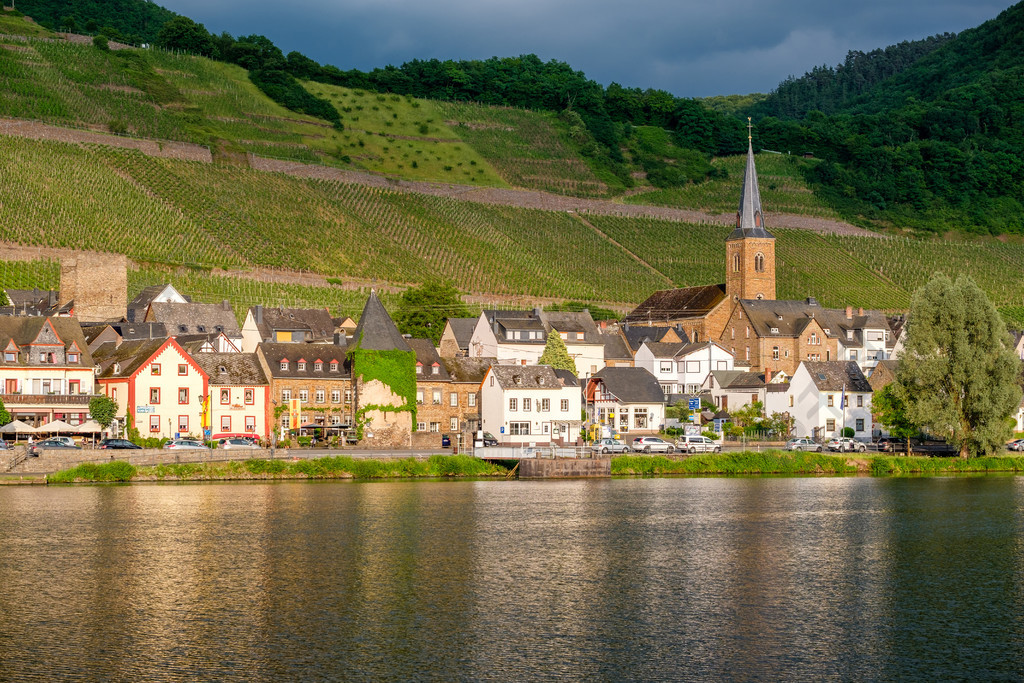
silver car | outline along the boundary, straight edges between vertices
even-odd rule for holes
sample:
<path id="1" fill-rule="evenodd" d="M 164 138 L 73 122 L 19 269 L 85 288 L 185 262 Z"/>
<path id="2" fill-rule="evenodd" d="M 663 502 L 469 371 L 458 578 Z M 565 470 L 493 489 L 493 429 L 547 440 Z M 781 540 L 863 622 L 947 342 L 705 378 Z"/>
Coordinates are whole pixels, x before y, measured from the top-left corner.
<path id="1" fill-rule="evenodd" d="M 721 444 L 707 437 L 700 435 L 686 435 L 677 440 L 676 444 L 680 451 L 685 451 L 689 453 L 721 452 L 722 448 Z"/>
<path id="2" fill-rule="evenodd" d="M 657 437 L 636 437 L 632 443 L 631 450 L 635 452 L 642 452 L 646 453 L 657 452 L 672 453 L 676 450 L 673 444 Z"/>
<path id="3" fill-rule="evenodd" d="M 591 452 L 604 454 L 613 453 L 625 453 L 629 451 L 629 447 L 621 440 L 610 438 L 603 438 L 594 442 L 591 448 Z"/>
<path id="4" fill-rule="evenodd" d="M 198 441 L 189 439 L 177 439 L 165 443 L 163 449 L 182 450 L 210 450 L 204 444 Z"/>
<path id="5" fill-rule="evenodd" d="M 822 452 L 824 447 L 820 444 L 815 442 L 809 438 L 794 438 L 787 442 L 786 446 L 786 450 L 791 451 L 807 451 Z"/>

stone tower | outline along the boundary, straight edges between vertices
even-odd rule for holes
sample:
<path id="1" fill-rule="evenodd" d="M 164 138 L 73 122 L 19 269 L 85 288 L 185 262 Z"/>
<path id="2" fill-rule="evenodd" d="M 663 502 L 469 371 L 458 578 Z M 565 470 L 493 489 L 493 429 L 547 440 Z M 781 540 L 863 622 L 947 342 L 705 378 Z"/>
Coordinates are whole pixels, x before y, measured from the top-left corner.
<path id="1" fill-rule="evenodd" d="M 100 322 L 119 321 L 126 315 L 127 303 L 127 258 L 123 255 L 102 253 L 82 252 L 74 256 L 63 258 L 61 262 L 59 299 L 61 306 L 74 300 L 74 314 L 81 322 Z"/>
<path id="2" fill-rule="evenodd" d="M 741 299 L 765 299 L 772 300 L 776 299 L 775 239 L 764 227 L 762 211 L 752 145 L 752 136 L 748 134 L 748 152 L 736 226 L 726 240 L 726 293 L 728 298 L 734 301 Z"/>

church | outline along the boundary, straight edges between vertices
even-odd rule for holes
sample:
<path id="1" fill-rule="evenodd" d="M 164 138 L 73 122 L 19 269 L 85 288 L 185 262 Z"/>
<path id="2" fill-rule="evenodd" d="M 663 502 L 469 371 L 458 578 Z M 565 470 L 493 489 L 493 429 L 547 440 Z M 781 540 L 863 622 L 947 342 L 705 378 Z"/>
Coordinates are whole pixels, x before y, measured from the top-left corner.
<path id="1" fill-rule="evenodd" d="M 725 283 L 657 291 L 624 318 L 623 322 L 633 326 L 676 326 L 684 331 L 690 342 L 716 341 L 733 353 L 737 367 L 747 365 L 754 371 L 792 376 L 801 361 L 855 360 L 868 375 L 878 361 L 888 359 L 895 341 L 884 315 L 877 311 L 823 308 L 813 297 L 796 301 L 776 301 L 775 237 L 765 228 L 751 137 L 748 133 L 748 152 L 735 228 L 726 239 Z"/>

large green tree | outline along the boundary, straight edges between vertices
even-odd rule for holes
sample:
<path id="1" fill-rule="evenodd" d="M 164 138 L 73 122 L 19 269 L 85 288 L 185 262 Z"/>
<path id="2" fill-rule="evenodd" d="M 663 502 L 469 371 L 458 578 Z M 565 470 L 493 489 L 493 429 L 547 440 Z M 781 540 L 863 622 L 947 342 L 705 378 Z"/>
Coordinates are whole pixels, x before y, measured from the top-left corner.
<path id="1" fill-rule="evenodd" d="M 3 426 L 11 422 L 11 418 L 10 414 L 6 409 L 4 405 L 2 400 L 0 400 L 0 426 Z"/>
<path id="2" fill-rule="evenodd" d="M 910 420 L 908 416 L 906 403 L 896 394 L 892 384 L 887 384 L 873 394 L 871 404 L 873 413 L 878 416 L 878 421 L 886 427 L 892 437 L 906 440 L 907 454 L 911 453 L 910 439 L 917 436 L 920 431 L 919 426 Z"/>
<path id="3" fill-rule="evenodd" d="M 89 403 L 89 411 L 91 416 L 99 425 L 105 429 L 110 425 L 116 415 L 118 410 L 118 406 L 117 402 L 105 395 L 99 395 L 92 398 Z"/>
<path id="4" fill-rule="evenodd" d="M 577 369 L 574 360 L 569 354 L 565 344 L 560 335 L 556 330 L 552 329 L 548 335 L 544 351 L 538 361 L 538 365 L 548 365 L 555 369 L 570 370 L 573 374 L 577 374 Z"/>
<path id="5" fill-rule="evenodd" d="M 470 317 L 470 314 L 457 289 L 449 283 L 434 279 L 416 287 L 409 288 L 403 293 L 393 318 L 399 331 L 417 338 L 430 338 L 436 346 L 439 342 L 448 318 Z"/>
<path id="6" fill-rule="evenodd" d="M 906 419 L 944 438 L 957 449 L 963 458 L 992 453 L 1001 447 L 1012 431 L 1008 418 L 1020 402 L 1021 389 L 1018 383 L 1021 362 L 1013 355 L 1006 326 L 993 305 L 969 277 L 960 274 L 955 282 L 940 272 L 914 294 L 906 328 L 907 336 L 893 388 L 895 396 L 906 405 Z"/>

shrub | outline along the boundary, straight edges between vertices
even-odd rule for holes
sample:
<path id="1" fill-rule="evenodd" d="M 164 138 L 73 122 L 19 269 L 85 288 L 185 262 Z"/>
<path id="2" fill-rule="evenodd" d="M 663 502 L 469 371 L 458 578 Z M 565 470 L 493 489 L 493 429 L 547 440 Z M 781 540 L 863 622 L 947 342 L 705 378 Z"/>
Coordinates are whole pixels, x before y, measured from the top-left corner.
<path id="1" fill-rule="evenodd" d="M 109 42 L 106 36 L 102 35 L 95 35 L 92 40 L 93 45 L 98 49 L 104 51 L 110 51 Z"/>

